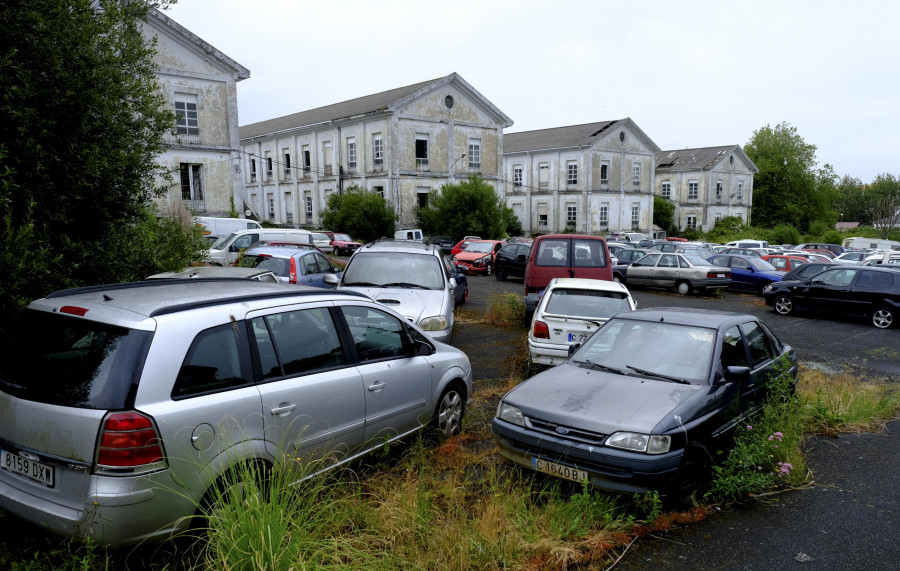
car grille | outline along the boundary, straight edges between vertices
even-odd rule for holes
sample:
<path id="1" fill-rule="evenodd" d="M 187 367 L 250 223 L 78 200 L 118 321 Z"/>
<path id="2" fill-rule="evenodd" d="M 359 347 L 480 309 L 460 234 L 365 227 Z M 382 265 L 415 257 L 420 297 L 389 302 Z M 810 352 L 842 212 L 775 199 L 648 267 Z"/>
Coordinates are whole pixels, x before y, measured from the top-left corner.
<path id="1" fill-rule="evenodd" d="M 608 435 L 569 426 L 561 425 L 557 423 L 529 417 L 528 420 L 530 427 L 537 431 L 543 432 L 557 437 L 562 437 L 574 441 L 594 445 L 602 445 Z"/>

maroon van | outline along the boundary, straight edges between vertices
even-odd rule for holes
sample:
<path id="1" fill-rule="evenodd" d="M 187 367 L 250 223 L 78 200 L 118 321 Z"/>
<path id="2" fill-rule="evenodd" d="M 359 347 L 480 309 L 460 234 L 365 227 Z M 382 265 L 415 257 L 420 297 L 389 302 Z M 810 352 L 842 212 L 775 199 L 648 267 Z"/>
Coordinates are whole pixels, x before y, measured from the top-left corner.
<path id="1" fill-rule="evenodd" d="M 613 276 L 606 239 L 598 236 L 573 234 L 551 234 L 537 237 L 534 241 L 528 259 L 524 280 L 526 309 L 529 313 L 533 312 L 541 293 L 552 278 L 561 277 L 586 278 L 613 281 Z"/>

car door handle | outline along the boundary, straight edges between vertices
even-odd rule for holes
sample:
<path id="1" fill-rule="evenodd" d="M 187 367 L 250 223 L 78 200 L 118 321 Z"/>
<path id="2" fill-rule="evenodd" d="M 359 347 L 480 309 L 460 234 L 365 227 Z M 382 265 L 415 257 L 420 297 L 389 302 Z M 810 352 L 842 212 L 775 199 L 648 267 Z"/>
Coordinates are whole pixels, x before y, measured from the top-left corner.
<path id="1" fill-rule="evenodd" d="M 387 385 L 381 381 L 377 381 L 373 384 L 368 386 L 368 390 L 374 392 L 376 392 L 382 389 Z"/>
<path id="2" fill-rule="evenodd" d="M 289 413 L 295 409 L 297 405 L 295 404 L 282 404 L 284 405 L 271 409 L 271 414 L 275 416 Z"/>

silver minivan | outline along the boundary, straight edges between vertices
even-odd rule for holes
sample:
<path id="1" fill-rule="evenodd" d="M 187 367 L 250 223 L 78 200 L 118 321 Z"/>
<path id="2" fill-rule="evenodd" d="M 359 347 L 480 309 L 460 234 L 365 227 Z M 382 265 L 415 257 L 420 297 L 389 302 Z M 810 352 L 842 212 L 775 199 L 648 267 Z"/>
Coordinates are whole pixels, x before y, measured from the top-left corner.
<path id="1" fill-rule="evenodd" d="M 469 359 L 459 350 L 432 342 L 421 330 L 390 309 L 354 292 L 230 279 L 194 279 L 95 286 L 57 292 L 32 302 L 6 345 L 0 373 L 0 508 L 56 532 L 115 545 L 165 538 L 184 529 L 225 472 L 239 465 L 328 457 L 338 466 L 430 425 L 446 435 L 458 431 L 473 384 Z"/>
<path id="2" fill-rule="evenodd" d="M 237 259 L 242 251 L 260 241 L 279 242 L 293 242 L 307 244 L 313 244 L 312 232 L 302 229 L 251 229 L 234 232 L 220 239 L 211 245 L 208 255 L 208 261 L 213 264 L 222 266 L 233 264 Z"/>
<path id="3" fill-rule="evenodd" d="M 323 281 L 340 289 L 357 291 L 394 310 L 419 327 L 435 341 L 449 344 L 451 340 L 456 302 L 456 288 L 460 286 L 450 273 L 450 265 L 443 262 L 444 255 L 437 245 L 414 241 L 382 239 L 359 248 L 353 255 L 340 278 L 334 275 L 323 275 Z"/>

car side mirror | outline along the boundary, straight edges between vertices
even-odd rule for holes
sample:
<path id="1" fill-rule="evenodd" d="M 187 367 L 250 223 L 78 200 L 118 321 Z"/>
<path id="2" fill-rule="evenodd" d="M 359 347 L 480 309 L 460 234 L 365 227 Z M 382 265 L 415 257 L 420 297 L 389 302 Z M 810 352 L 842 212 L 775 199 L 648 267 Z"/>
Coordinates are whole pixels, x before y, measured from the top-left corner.
<path id="1" fill-rule="evenodd" d="M 456 288 L 458 284 L 456 279 L 452 277 L 449 280 L 450 289 L 451 288 Z"/>
<path id="2" fill-rule="evenodd" d="M 415 338 L 410 334 L 407 333 L 406 338 L 408 346 L 412 347 L 412 353 L 416 356 L 428 356 L 434 354 L 436 350 L 431 344 L 424 340 Z"/>
<path id="3" fill-rule="evenodd" d="M 339 282 L 339 278 L 334 274 L 326 274 L 322 276 L 323 282 L 329 285 L 336 286 Z"/>
<path id="4" fill-rule="evenodd" d="M 727 383 L 745 383 L 749 381 L 750 375 L 750 368 L 746 366 L 729 366 L 725 368 L 724 381 Z"/>
<path id="5" fill-rule="evenodd" d="M 527 259 L 526 256 L 527 255 L 521 254 L 517 256 L 516 261 L 519 262 L 526 262 Z"/>
<path id="6" fill-rule="evenodd" d="M 568 346 L 568 357 L 570 357 L 581 347 L 581 343 L 576 343 Z"/>

